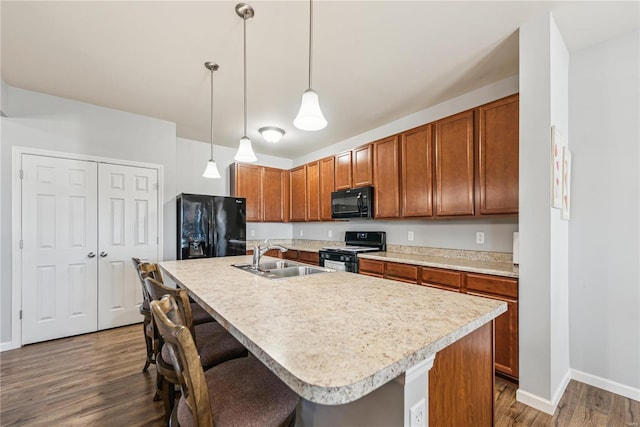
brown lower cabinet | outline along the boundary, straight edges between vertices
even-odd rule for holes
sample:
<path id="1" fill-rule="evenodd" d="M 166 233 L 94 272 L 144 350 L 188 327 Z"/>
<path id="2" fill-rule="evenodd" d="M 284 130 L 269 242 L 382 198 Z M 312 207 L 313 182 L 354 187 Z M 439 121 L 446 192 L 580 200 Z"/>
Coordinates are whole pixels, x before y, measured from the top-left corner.
<path id="1" fill-rule="evenodd" d="M 506 302 L 508 306 L 507 311 L 495 319 L 495 369 L 498 374 L 513 380 L 517 381 L 519 373 L 518 368 L 518 280 L 510 278 L 414 265 L 410 264 L 359 258 L 359 274 L 416 284 L 455 292 L 459 292 L 498 300 Z"/>

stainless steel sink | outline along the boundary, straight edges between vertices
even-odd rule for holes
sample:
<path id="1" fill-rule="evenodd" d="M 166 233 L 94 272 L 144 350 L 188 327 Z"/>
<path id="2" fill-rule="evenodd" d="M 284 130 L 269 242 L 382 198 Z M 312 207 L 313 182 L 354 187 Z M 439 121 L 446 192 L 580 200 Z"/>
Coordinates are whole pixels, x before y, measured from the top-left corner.
<path id="1" fill-rule="evenodd" d="M 233 266 L 249 273 L 270 279 L 278 279 L 303 276 L 314 274 L 334 272 L 334 270 L 322 267 L 316 267 L 288 261 L 276 261 L 274 262 L 269 262 L 261 263 L 258 269 L 254 269 L 252 265 L 248 264 L 235 264 Z"/>

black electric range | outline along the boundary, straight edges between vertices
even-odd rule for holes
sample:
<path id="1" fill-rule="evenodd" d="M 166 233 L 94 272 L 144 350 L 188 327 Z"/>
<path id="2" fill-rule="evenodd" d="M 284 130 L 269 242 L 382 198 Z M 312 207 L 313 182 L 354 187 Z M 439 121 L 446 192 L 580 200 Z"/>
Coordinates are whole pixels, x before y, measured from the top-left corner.
<path id="1" fill-rule="evenodd" d="M 337 247 L 325 247 L 319 251 L 319 260 L 321 266 L 338 270 L 358 273 L 358 253 L 386 251 L 386 232 L 359 232 L 349 231 L 345 233 L 345 246 Z"/>

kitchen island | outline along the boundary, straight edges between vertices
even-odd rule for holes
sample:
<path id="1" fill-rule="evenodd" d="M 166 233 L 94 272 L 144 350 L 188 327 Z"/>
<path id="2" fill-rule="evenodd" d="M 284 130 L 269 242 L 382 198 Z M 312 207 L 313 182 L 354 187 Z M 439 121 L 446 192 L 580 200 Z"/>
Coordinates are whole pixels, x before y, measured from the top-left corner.
<path id="1" fill-rule="evenodd" d="M 251 256 L 161 262 L 166 276 L 188 291 L 208 312 L 303 399 L 298 412 L 298 425 L 410 425 L 411 412 L 436 426 L 435 418 L 451 421 L 457 419 L 477 425 L 491 425 L 493 418 L 493 337 L 492 320 L 506 310 L 506 304 L 497 301 L 348 273 L 336 272 L 273 280 L 266 279 L 235 268 L 232 264 L 250 264 Z"/>

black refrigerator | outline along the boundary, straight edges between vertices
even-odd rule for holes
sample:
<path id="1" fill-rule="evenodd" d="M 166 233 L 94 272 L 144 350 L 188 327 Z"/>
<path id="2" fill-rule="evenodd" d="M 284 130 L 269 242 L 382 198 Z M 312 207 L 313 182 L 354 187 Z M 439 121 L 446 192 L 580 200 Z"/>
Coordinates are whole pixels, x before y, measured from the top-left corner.
<path id="1" fill-rule="evenodd" d="M 188 194 L 182 193 L 177 196 L 177 260 L 198 258 L 246 255 L 246 198 Z"/>

